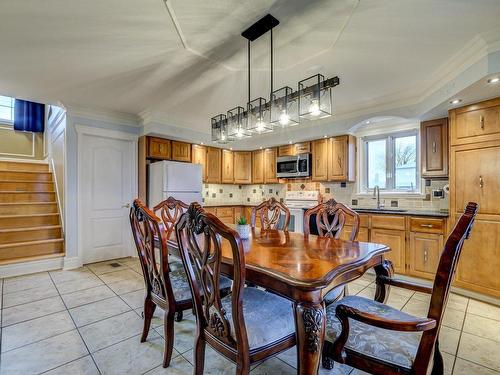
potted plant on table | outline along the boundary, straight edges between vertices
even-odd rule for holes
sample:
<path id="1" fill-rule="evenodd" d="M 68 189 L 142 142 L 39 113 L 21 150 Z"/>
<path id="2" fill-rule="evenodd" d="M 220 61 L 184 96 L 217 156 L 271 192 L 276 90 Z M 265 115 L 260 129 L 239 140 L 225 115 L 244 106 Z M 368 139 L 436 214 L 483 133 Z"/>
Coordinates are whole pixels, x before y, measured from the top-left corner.
<path id="1" fill-rule="evenodd" d="M 246 218 L 242 216 L 237 220 L 236 225 L 236 229 L 239 234 L 241 239 L 247 239 L 249 238 L 250 230 L 250 226 L 247 222 Z"/>

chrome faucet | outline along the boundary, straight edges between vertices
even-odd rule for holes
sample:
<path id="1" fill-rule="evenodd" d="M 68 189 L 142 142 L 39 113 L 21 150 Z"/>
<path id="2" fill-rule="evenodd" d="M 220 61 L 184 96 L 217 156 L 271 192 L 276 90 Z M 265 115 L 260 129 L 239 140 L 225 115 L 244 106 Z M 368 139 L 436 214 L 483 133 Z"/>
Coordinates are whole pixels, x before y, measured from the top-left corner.
<path id="1" fill-rule="evenodd" d="M 377 184 L 374 188 L 374 192 L 373 199 L 377 199 L 377 209 L 380 209 L 384 207 L 384 204 L 381 204 L 380 201 L 380 188 Z"/>

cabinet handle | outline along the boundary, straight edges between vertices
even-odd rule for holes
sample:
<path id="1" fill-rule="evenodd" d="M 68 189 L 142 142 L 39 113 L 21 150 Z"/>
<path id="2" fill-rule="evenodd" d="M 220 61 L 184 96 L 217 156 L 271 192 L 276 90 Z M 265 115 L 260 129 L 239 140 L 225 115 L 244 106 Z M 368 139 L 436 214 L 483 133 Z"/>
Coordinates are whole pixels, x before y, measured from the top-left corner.
<path id="1" fill-rule="evenodd" d="M 479 176 L 479 187 L 482 189 L 484 186 L 484 182 L 482 176 Z"/>
<path id="2" fill-rule="evenodd" d="M 426 248 L 424 251 L 424 262 L 427 263 L 428 259 L 428 252 Z"/>
<path id="3" fill-rule="evenodd" d="M 432 152 L 435 153 L 436 153 L 436 143 L 434 140 L 432 143 Z"/>
<path id="4" fill-rule="evenodd" d="M 480 128 L 484 130 L 484 117 L 485 116 L 481 115 L 479 120 L 480 122 Z"/>
<path id="5" fill-rule="evenodd" d="M 422 224 L 419 226 L 423 227 L 428 228 L 433 228 L 433 225 L 431 224 Z"/>

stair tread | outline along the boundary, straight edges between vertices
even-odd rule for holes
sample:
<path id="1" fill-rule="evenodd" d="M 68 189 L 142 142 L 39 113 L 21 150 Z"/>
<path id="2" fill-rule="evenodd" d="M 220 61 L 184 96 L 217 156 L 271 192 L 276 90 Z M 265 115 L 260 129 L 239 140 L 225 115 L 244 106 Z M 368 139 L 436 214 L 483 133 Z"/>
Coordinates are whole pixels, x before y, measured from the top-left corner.
<path id="1" fill-rule="evenodd" d="M 0 202 L 0 206 L 22 205 L 40 205 L 49 204 L 53 205 L 58 203 L 55 201 L 50 201 L 48 202 Z"/>
<path id="2" fill-rule="evenodd" d="M 37 191 L 23 190 L 13 190 L 15 191 L 7 190 L 0 190 L 0 193 L 6 193 L 10 194 L 15 193 L 19 194 L 20 193 L 55 193 L 55 191 L 41 191 L 35 190 Z"/>
<path id="3" fill-rule="evenodd" d="M 42 174 L 52 174 L 52 172 L 48 171 L 41 171 L 23 170 L 16 170 L 4 169 L 0 169 L 0 172 L 18 173 L 25 173 Z"/>
<path id="4" fill-rule="evenodd" d="M 17 183 L 26 184 L 26 183 L 33 184 L 52 184 L 55 182 L 53 181 L 42 181 L 24 180 L 17 180 L 1 179 L 0 177 L 0 183 L 5 182 Z"/>
<path id="5" fill-rule="evenodd" d="M 26 214 L 8 215 L 0 215 L 0 219 L 7 218 L 13 218 L 30 217 L 34 217 L 51 216 L 55 216 L 55 215 L 59 216 L 59 213 L 37 213 L 33 214 Z"/>
<path id="6" fill-rule="evenodd" d="M 28 227 L 16 228 L 12 228 L 0 229 L 0 234 L 3 233 L 19 232 L 30 231 L 48 229 L 53 229 L 62 228 L 62 226 L 60 225 L 47 225 L 45 226 L 38 226 Z"/>
<path id="7" fill-rule="evenodd" d="M 17 242 L 5 244 L 0 244 L 0 250 L 5 248 L 16 247 L 24 246 L 29 245 L 36 245 L 40 244 L 53 243 L 64 242 L 64 238 L 59 238 L 55 239 L 37 240 L 33 241 Z"/>
<path id="8" fill-rule="evenodd" d="M 6 265 L 19 263 L 23 263 L 33 261 L 49 259 L 57 258 L 61 258 L 65 256 L 65 251 L 63 250 L 62 252 L 56 253 L 37 255 L 12 259 L 0 260 L 0 266 L 2 265 Z"/>

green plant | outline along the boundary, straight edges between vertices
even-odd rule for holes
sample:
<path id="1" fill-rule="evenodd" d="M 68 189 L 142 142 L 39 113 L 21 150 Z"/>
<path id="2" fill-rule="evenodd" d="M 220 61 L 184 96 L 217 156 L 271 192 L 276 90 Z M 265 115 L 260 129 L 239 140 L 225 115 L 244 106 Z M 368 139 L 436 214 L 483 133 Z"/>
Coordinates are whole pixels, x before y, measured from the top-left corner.
<path id="1" fill-rule="evenodd" d="M 243 216 L 239 217 L 239 218 L 236 223 L 239 225 L 246 225 L 247 223 L 247 221 L 245 217 Z"/>

